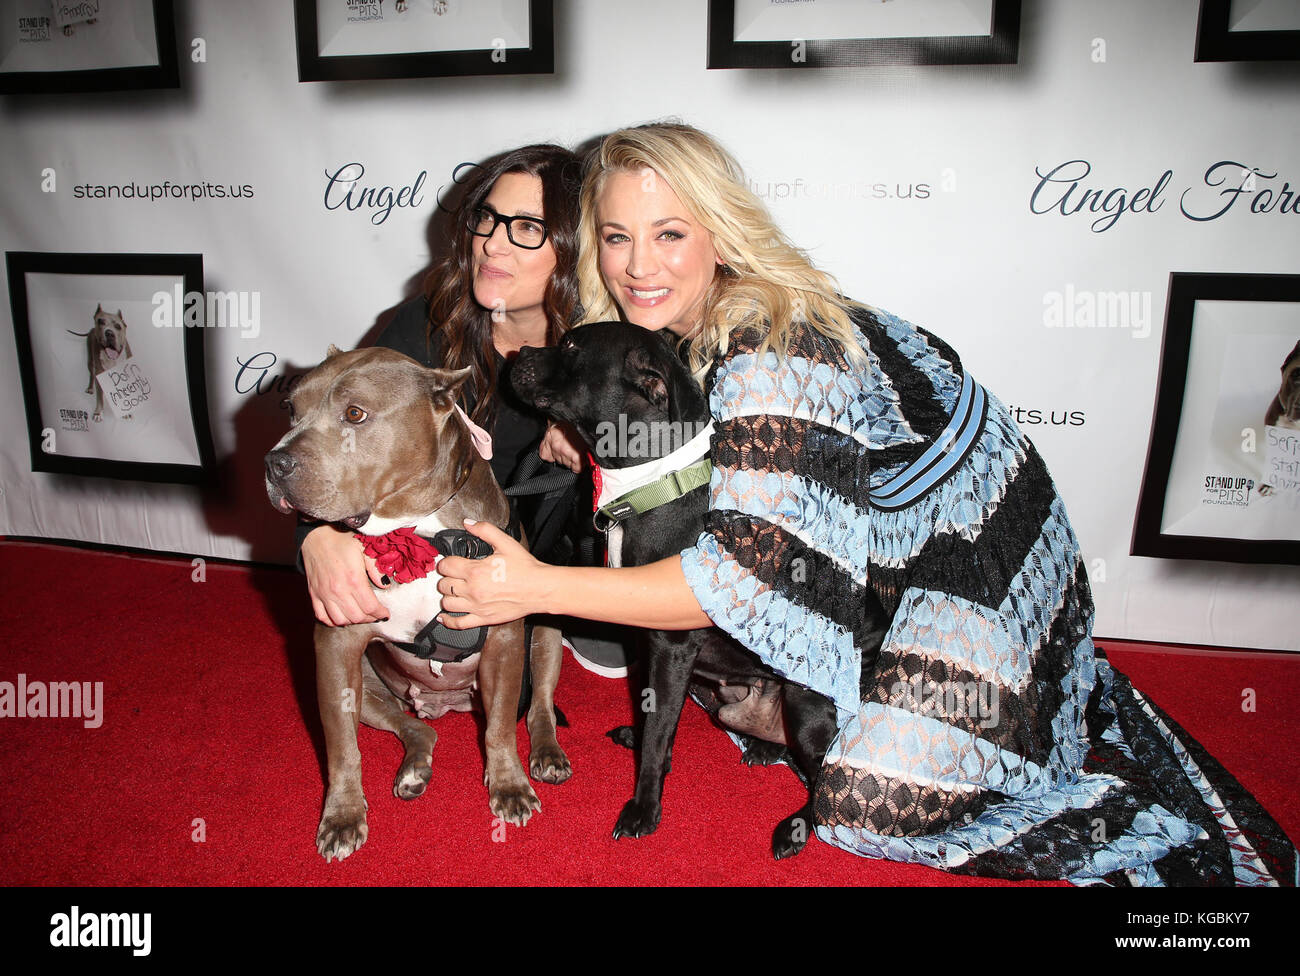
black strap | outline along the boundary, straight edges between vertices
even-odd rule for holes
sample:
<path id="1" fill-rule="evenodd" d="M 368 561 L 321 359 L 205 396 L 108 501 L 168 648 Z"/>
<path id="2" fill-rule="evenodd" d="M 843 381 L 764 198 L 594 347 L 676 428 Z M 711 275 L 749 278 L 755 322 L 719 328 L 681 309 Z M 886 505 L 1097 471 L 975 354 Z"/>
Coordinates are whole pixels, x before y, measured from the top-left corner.
<path id="1" fill-rule="evenodd" d="M 505 491 L 514 511 L 521 505 L 527 520 L 529 549 L 537 558 L 550 562 L 567 562 L 569 552 L 564 543 L 569 527 L 573 507 L 571 501 L 578 475 L 561 465 L 542 461 L 536 448 L 520 461 Z"/>
<path id="2" fill-rule="evenodd" d="M 538 494 L 548 495 L 565 491 L 577 480 L 577 474 L 564 466 L 542 460 L 538 451 L 534 450 L 527 455 L 519 465 L 511 479 L 511 485 L 504 490 L 508 498 Z"/>
<path id="3" fill-rule="evenodd" d="M 486 626 L 465 630 L 454 630 L 435 620 L 431 620 L 420 631 L 413 642 L 391 642 L 402 650 L 424 660 L 434 660 L 444 663 L 455 663 L 479 652 L 484 644 L 488 630 Z M 435 534 L 430 541 L 440 554 L 473 559 L 487 558 L 495 552 L 491 545 L 463 529 L 444 529 Z M 513 514 L 506 530 L 516 541 L 521 537 L 521 527 L 517 518 Z M 443 611 L 441 616 L 464 617 L 464 612 Z"/>

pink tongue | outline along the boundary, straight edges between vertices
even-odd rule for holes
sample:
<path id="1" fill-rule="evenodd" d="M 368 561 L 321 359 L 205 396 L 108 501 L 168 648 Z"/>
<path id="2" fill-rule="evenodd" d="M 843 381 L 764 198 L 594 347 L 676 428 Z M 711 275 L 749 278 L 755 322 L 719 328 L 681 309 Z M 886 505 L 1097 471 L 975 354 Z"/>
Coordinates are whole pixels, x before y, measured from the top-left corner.
<path id="1" fill-rule="evenodd" d="M 114 360 L 119 357 L 120 350 L 116 349 L 109 348 L 104 350 L 110 359 Z"/>

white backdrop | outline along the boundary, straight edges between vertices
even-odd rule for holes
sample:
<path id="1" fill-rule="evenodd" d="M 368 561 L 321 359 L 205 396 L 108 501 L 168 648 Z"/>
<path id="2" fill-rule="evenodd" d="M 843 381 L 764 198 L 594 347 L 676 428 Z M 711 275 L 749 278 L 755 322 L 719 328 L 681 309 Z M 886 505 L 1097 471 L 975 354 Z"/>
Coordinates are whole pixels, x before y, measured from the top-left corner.
<path id="1" fill-rule="evenodd" d="M 1215 220 L 1194 221 L 1223 205 L 1204 173 L 1225 159 L 1277 176 L 1260 186 L 1300 185 L 1300 68 L 1295 64 L 1195 64 L 1196 2 L 1024 0 L 1018 65 L 844 68 L 813 70 L 706 70 L 706 4 L 701 0 L 558 0 L 555 75 L 299 84 L 290 3 L 179 3 L 180 91 L 0 98 L 4 135 L 0 244 L 11 250 L 202 253 L 207 290 L 254 292 L 261 298 L 257 330 L 205 329 L 210 418 L 223 481 L 219 491 L 31 473 L 8 302 L 1 314 L 0 532 L 244 559 L 288 561 L 291 525 L 264 498 L 260 459 L 288 425 L 274 381 L 314 365 L 331 341 L 345 348 L 373 338 L 377 318 L 402 300 L 427 264 L 436 192 L 458 164 L 536 140 L 575 144 L 621 126 L 673 115 L 711 132 L 733 151 L 785 230 L 852 295 L 931 329 L 954 345 L 975 377 L 1022 414 L 1064 495 L 1092 570 L 1100 636 L 1300 650 L 1293 618 L 1300 569 L 1129 557 L 1129 546 L 1153 408 L 1169 272 L 1300 272 L 1300 215 L 1250 212 L 1243 200 Z M 1030 211 L 1038 175 L 1078 159 L 1086 189 L 1155 189 L 1169 170 L 1152 211 L 1125 212 L 1104 230 L 1091 227 L 1099 215 Z M 1134 292 L 1136 319 L 1116 328 L 1052 328 L 1047 312 L 1084 292 Z M 355 162 L 360 186 L 415 187 L 415 204 L 389 213 L 326 207 L 327 175 Z M 164 183 L 227 187 L 224 199 L 97 199 L 95 186 Z M 54 192 L 41 191 L 47 167 L 58 177 Z M 193 62 L 194 39 L 202 39 L 207 61 Z"/>

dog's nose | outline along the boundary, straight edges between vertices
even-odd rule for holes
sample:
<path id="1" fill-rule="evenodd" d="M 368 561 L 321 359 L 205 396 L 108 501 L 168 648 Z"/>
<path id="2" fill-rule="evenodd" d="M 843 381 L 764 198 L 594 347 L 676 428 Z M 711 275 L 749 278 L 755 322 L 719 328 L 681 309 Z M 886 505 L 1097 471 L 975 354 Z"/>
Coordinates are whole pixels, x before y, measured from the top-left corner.
<path id="1" fill-rule="evenodd" d="M 292 474 L 296 466 L 293 456 L 283 450 L 274 450 L 266 455 L 265 462 L 267 477 L 277 483 Z"/>

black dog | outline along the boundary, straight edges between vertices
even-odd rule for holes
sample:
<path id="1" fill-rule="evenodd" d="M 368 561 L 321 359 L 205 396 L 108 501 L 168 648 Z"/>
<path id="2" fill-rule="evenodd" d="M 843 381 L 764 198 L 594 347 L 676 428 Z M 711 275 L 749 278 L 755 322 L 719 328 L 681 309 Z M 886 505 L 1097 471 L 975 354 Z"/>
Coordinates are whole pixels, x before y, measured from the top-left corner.
<path id="1" fill-rule="evenodd" d="M 597 323 L 572 330 L 555 347 L 522 349 L 509 378 L 519 396 L 553 418 L 569 422 L 578 430 L 607 477 L 667 455 L 684 444 L 710 420 L 706 398 L 663 335 L 622 323 Z M 688 631 L 646 631 L 645 638 L 652 706 L 646 713 L 641 745 L 641 761 L 634 798 L 625 805 L 614 829 L 614 838 L 652 834 L 660 821 L 662 791 L 681 710 L 689 689 L 714 705 L 733 700 L 737 686 L 764 698 L 780 694 L 789 753 L 770 742 L 747 748 L 746 761 L 763 762 L 789 755 L 811 793 L 808 802 L 778 825 L 773 836 L 773 853 L 778 859 L 801 851 L 812 825 L 811 791 L 837 727 L 835 708 L 827 697 L 782 679 L 751 652 L 715 627 Z M 643 512 L 627 514 L 610 533 L 611 565 L 642 566 L 685 550 L 697 542 L 708 505 L 708 478 L 675 500 Z"/>

